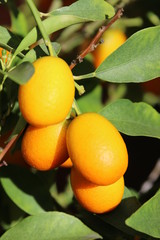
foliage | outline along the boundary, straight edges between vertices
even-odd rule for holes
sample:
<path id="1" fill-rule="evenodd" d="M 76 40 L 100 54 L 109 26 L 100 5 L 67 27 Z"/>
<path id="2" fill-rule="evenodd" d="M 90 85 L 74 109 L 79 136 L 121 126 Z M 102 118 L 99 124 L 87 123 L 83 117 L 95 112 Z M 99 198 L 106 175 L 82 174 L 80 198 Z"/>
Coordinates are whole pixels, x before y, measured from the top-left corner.
<path id="1" fill-rule="evenodd" d="M 92 40 L 100 26 L 108 24 L 115 15 L 116 1 L 92 0 L 80 0 L 67 7 L 54 8 L 55 4 L 49 13 L 40 13 L 32 0 L 25 0 L 15 16 L 15 1 L 0 1 L 0 5 L 6 5 L 6 9 L 10 9 L 11 23 L 10 31 L 6 26 L 0 26 L 0 47 L 5 49 L 12 55 L 4 61 L 6 55 L 2 55 L 0 61 L 0 124 L 1 135 L 10 132 L 6 146 L 17 136 L 18 140 L 12 149 L 13 154 L 20 146 L 24 130 L 27 124 L 21 115 L 18 104 L 17 94 L 19 85 L 26 83 L 31 77 L 34 72 L 33 62 L 40 57 L 53 53 L 64 58 L 70 65 L 71 61 L 77 65 L 73 70 L 75 81 L 77 85 L 76 100 L 72 110 L 72 114 L 78 111 L 85 112 L 97 112 L 107 118 L 123 135 L 144 137 L 160 139 L 160 114 L 156 108 L 159 104 L 160 94 L 156 97 L 153 92 L 148 96 L 141 87 L 141 83 L 151 81 L 155 78 L 160 77 L 160 34 L 159 17 L 149 9 L 147 14 L 149 25 L 144 25 L 140 15 L 141 25 L 133 26 L 126 18 L 117 20 L 115 26 L 128 33 L 128 40 L 101 63 L 96 70 L 93 65 L 93 54 L 89 53 L 81 64 L 77 64 L 83 59 L 73 61 L 86 47 L 86 41 L 88 47 L 88 40 Z M 0 190 L 1 194 L 0 205 L 1 213 L 0 220 L 1 228 L 0 232 L 2 240 L 37 239 L 136 239 L 160 239 L 160 200 L 159 181 L 158 176 L 150 190 L 143 193 L 130 189 L 130 186 L 126 186 L 121 204 L 112 212 L 104 214 L 92 214 L 81 208 L 73 197 L 73 193 L 71 189 L 69 176 L 70 170 L 59 168 L 44 172 L 37 171 L 28 167 L 24 168 L 10 165 L 5 168 L 5 156 L 0 155 L 2 165 L 0 173 Z M 28 21 L 28 17 L 39 19 L 35 23 Z M 29 17 L 24 10 L 30 6 Z M 80 94 L 83 86 L 86 92 L 81 96 Z M 8 149 L 0 149 L 2 154 Z M 138 22 L 133 18 L 133 25 Z M 46 37 L 51 36 L 49 43 Z M 143 162 L 144 168 L 146 163 L 144 157 Z M 124 7 L 126 1 L 122 1 Z M 10 8 L 12 2 L 14 8 Z M 133 7 L 131 3 L 127 5 Z"/>

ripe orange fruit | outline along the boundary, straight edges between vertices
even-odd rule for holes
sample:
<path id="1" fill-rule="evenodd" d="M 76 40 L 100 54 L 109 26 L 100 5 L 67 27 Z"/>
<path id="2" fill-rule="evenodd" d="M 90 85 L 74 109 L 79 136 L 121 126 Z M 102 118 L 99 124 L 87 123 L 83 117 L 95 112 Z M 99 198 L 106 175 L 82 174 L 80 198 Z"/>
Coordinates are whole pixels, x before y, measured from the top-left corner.
<path id="1" fill-rule="evenodd" d="M 68 158 L 65 162 L 60 165 L 60 167 L 69 168 L 70 168 L 74 165 L 73 164 L 70 158 Z"/>
<path id="2" fill-rule="evenodd" d="M 68 157 L 68 155 L 66 143 L 66 131 L 69 124 L 69 121 L 65 121 L 65 122 L 45 127 L 35 127 L 30 125 L 25 132 L 22 140 L 21 149 L 24 158 L 27 163 L 38 170 L 49 170 L 53 168 L 55 168 L 61 165 Z"/>
<path id="3" fill-rule="evenodd" d="M 127 39 L 125 34 L 121 30 L 115 29 L 108 29 L 103 35 L 104 43 L 99 45 L 95 50 L 93 53 L 94 59 L 94 66 L 97 68 L 105 59 L 106 58 L 114 51 L 123 44 L 126 40 Z"/>
<path id="4" fill-rule="evenodd" d="M 67 144 L 69 155 L 72 160 L 74 167 L 88 180 L 96 184 L 103 185 L 111 184 L 117 181 L 125 172 L 127 168 L 128 164 L 128 155 L 125 143 L 124 143 L 123 139 L 117 129 L 104 117 L 96 113 L 84 113 L 73 119 L 67 131 Z"/>
<path id="5" fill-rule="evenodd" d="M 19 95 L 18 93 L 19 106 L 23 116 L 27 122 L 34 126 L 45 126 L 55 124 L 60 122 L 64 120 L 69 112 L 71 108 L 74 98 L 75 89 L 73 77 L 72 73 L 69 67 L 65 61 L 57 57 L 47 56 L 40 58 L 34 62 L 35 72 L 29 81 L 25 84 L 19 87 Z"/>
<path id="6" fill-rule="evenodd" d="M 117 181 L 114 183 L 110 185 L 103 186 L 97 185 L 88 181 L 74 168 L 72 168 L 71 173 L 71 185 L 75 196 L 78 202 L 87 210 L 94 213 L 103 213 L 108 212 L 114 209 L 120 203 L 123 196 L 124 190 L 124 180 L 123 176 Z"/>

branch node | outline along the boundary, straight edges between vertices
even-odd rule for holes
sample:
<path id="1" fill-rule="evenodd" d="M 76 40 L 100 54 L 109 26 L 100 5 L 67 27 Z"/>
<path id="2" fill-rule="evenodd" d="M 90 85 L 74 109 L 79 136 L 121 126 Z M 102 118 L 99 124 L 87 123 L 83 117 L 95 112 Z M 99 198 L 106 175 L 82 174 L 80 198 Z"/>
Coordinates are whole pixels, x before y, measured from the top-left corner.
<path id="1" fill-rule="evenodd" d="M 99 29 L 99 32 L 104 32 L 105 28 L 105 26 L 101 26 Z"/>
<path id="2" fill-rule="evenodd" d="M 83 62 L 83 58 L 80 56 L 78 56 L 77 59 L 79 63 L 82 63 Z"/>
<path id="3" fill-rule="evenodd" d="M 89 53 L 95 50 L 95 49 L 98 45 L 103 43 L 104 42 L 103 39 L 100 39 L 105 31 L 114 23 L 123 15 L 123 10 L 124 12 L 123 8 L 120 8 L 114 16 L 107 24 L 107 25 L 102 26 L 99 28 L 97 33 L 86 49 L 75 59 L 77 60 L 73 60 L 71 63 L 70 67 L 71 71 L 77 64 L 82 62 L 85 56 Z"/>
<path id="4" fill-rule="evenodd" d="M 8 166 L 7 162 L 3 160 L 0 164 L 0 167 L 7 166 Z"/>
<path id="5" fill-rule="evenodd" d="M 104 43 L 104 39 L 100 39 L 99 44 L 103 44 Z"/>

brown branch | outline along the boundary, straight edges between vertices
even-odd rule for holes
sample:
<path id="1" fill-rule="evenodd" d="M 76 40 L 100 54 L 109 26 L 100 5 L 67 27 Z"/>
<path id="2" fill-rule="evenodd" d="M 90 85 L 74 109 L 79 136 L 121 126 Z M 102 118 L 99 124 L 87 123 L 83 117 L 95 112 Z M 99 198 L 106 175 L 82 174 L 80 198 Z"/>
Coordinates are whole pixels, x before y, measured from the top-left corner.
<path id="1" fill-rule="evenodd" d="M 15 142 L 17 140 L 18 136 L 17 135 L 13 137 L 8 143 L 3 150 L 0 155 L 0 162 L 2 160 L 5 155 Z"/>
<path id="2" fill-rule="evenodd" d="M 5 166 L 7 166 L 7 164 L 3 159 L 3 158 L 5 155 L 11 148 L 18 139 L 24 130 L 23 128 L 22 131 L 17 135 L 12 138 L 8 143 L 0 154 L 0 167 Z"/>
<path id="3" fill-rule="evenodd" d="M 108 24 L 104 26 L 100 27 L 97 33 L 91 42 L 88 46 L 76 59 L 71 62 L 70 67 L 71 71 L 78 63 L 81 63 L 86 55 L 91 52 L 95 50 L 95 49 L 99 44 L 103 42 L 103 40 L 100 40 L 100 39 L 105 31 L 115 22 L 122 16 L 123 12 L 123 8 L 122 8 L 117 11 L 117 12 Z"/>

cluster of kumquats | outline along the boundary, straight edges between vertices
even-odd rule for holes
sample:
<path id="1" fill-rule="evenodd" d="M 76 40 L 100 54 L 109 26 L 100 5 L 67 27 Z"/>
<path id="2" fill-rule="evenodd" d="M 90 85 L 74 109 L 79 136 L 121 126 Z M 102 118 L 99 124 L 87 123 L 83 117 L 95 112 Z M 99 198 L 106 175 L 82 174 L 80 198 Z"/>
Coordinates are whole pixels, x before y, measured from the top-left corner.
<path id="1" fill-rule="evenodd" d="M 75 90 L 75 86 L 72 73 L 68 65 L 62 58 L 47 56 L 38 59 L 34 63 L 35 72 L 29 81 L 25 84 L 19 87 L 18 100 L 21 113 L 29 125 L 24 133 L 21 146 L 22 155 L 27 163 L 38 170 L 49 170 L 61 166 L 65 166 L 69 163 L 72 166 L 71 171 L 71 185 L 75 196 L 81 205 L 89 211 L 96 213 L 102 213 L 113 210 L 120 202 L 122 198 L 124 190 L 124 181 L 123 176 L 127 168 L 128 162 L 128 156 L 126 146 L 118 130 L 104 117 L 96 113 L 84 113 L 71 119 L 70 114 L 74 100 Z"/>

